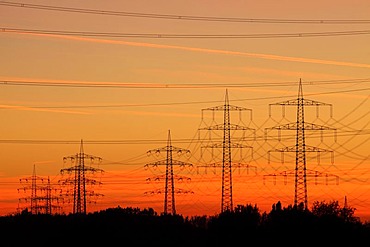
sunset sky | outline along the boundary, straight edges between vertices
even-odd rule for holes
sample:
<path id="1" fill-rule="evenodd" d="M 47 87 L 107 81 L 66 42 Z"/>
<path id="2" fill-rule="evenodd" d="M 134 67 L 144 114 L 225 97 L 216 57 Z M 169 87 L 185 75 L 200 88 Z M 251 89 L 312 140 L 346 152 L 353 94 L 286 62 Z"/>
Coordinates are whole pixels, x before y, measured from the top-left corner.
<path id="1" fill-rule="evenodd" d="M 222 162 L 222 149 L 206 150 L 205 146 L 222 140 L 222 132 L 203 130 L 223 122 L 223 111 L 209 111 L 210 107 L 223 106 L 227 90 L 230 105 L 248 108 L 242 115 L 231 114 L 231 122 L 251 128 L 245 133 L 232 133 L 234 138 L 253 148 L 233 151 L 233 162 L 243 164 L 233 169 L 233 204 L 257 204 L 262 211 L 270 211 L 272 204 L 281 201 L 284 207 L 294 203 L 294 176 L 278 176 L 295 170 L 295 153 L 279 153 L 269 151 L 295 145 L 295 130 L 281 131 L 268 131 L 274 126 L 296 121 L 296 106 L 281 107 L 273 104 L 297 99 L 298 83 L 302 81 L 304 98 L 329 104 L 319 108 L 305 106 L 305 121 L 337 129 L 319 132 L 306 131 L 306 144 L 332 151 L 318 155 L 311 153 L 307 154 L 307 169 L 321 175 L 308 179 L 308 202 L 337 200 L 342 207 L 346 198 L 349 206 L 356 208 L 355 214 L 363 220 L 370 220 L 370 158 L 369 154 L 370 120 L 370 2 L 366 0 L 259 1 L 241 0 L 223 1 L 165 0 L 109 1 L 0 1 L 0 130 L 0 214 L 4 215 L 16 212 L 20 198 L 27 198 L 30 192 L 20 180 L 31 177 L 34 166 L 38 177 L 50 178 L 53 187 L 59 188 L 58 182 L 64 179 L 60 171 L 72 165 L 62 159 L 79 153 L 81 140 L 86 154 L 103 158 L 101 164 L 92 164 L 105 172 L 94 177 L 103 184 L 90 189 L 103 195 L 94 203 L 88 204 L 88 212 L 116 206 L 150 208 L 163 212 L 164 193 L 150 193 L 164 189 L 164 180 L 157 181 L 165 172 L 165 166 L 154 167 L 152 163 L 165 159 L 165 153 L 147 155 L 149 151 L 166 147 L 169 130 L 173 146 L 189 150 L 191 155 L 174 156 L 173 159 L 187 162 L 189 166 L 173 168 L 176 175 L 175 187 L 183 191 L 175 196 L 177 213 L 185 215 L 212 215 L 220 212 L 221 198 L 221 169 L 212 167 L 212 163 Z M 63 205 L 64 212 L 70 212 L 73 206 L 66 201 Z"/>

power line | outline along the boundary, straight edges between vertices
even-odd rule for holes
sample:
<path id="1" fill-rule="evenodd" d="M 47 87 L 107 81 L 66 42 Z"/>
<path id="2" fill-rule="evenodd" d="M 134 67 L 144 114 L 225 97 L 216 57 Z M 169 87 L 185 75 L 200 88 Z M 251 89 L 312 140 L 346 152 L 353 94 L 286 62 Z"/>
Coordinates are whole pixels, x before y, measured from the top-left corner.
<path id="1" fill-rule="evenodd" d="M 162 88 L 213 88 L 236 87 L 255 87 L 286 86 L 290 86 L 295 82 L 291 82 L 255 83 L 194 83 L 124 83 L 116 82 L 118 83 L 110 82 L 67 82 L 37 81 L 26 81 L 6 80 L 2 80 L 0 84 L 14 86 L 32 86 L 55 87 L 79 87 L 86 88 L 84 87 L 102 88 L 141 88 L 145 89 Z M 370 83 L 370 77 L 368 80 Z M 365 82 L 367 82 L 365 78 Z"/>
<path id="2" fill-rule="evenodd" d="M 319 19 L 285 19 L 253 18 L 227 17 L 198 16 L 186 15 L 162 14 L 148 13 L 132 12 L 118 11 L 104 10 L 57 6 L 47 5 L 42 5 L 22 3 L 16 2 L 0 1 L 0 5 L 10 7 L 16 7 L 52 11 L 56 11 L 74 13 L 105 15 L 127 17 L 143 18 L 162 19 L 172 20 L 187 21 L 195 21 L 218 22 L 245 23 L 258 23 L 281 24 L 369 24 L 370 20 L 364 19 L 331 19 L 327 20 Z"/>
<path id="3" fill-rule="evenodd" d="M 139 145 L 146 144 L 144 145 L 153 144 L 162 144 L 167 142 L 167 140 L 163 139 L 124 139 L 122 140 L 84 140 L 84 144 L 99 145 L 133 145 L 135 144 Z M 62 140 L 40 139 L 0 139 L 0 144 L 34 144 L 41 145 L 45 144 L 50 145 L 60 145 L 71 144 L 75 145 L 81 142 L 77 140 Z M 338 131 L 336 135 L 334 134 L 324 134 L 323 137 L 332 137 L 336 136 L 339 137 L 354 136 L 359 136 L 370 135 L 370 129 L 364 129 L 360 130 L 342 130 Z M 181 139 L 173 139 L 171 143 L 182 144 L 187 144 L 197 142 L 193 139 L 183 138 Z M 295 140 L 295 134 L 287 134 L 281 137 L 281 141 L 288 140 L 288 139 Z M 250 139 L 263 140 L 274 140 L 277 138 L 261 136 L 257 136 Z M 321 137 L 321 134 L 312 134 L 306 138 L 314 138 Z M 222 141 L 222 137 L 214 138 L 215 141 L 219 140 Z M 237 141 L 241 139 L 236 138 Z M 123 161 L 118 163 L 124 163 Z"/>
<path id="4" fill-rule="evenodd" d="M 82 87 L 96 88 L 107 87 L 131 88 L 135 84 L 142 86 L 136 86 L 133 88 L 141 88 L 146 89 L 159 88 L 150 86 L 151 84 L 141 84 L 133 83 L 123 84 L 119 83 L 107 84 L 100 82 L 69 83 L 65 82 L 59 83 L 51 82 L 19 81 L 0 81 L 0 85 L 23 86 L 41 86 L 64 87 L 79 87 L 82 83 Z M 198 104 L 215 103 L 220 101 L 190 101 L 188 102 L 178 102 L 158 103 L 136 104 L 124 104 L 90 105 L 50 106 L 30 106 L 12 105 L 10 109 L 13 109 L 25 107 L 37 109 L 52 109 L 101 108 L 130 107 L 156 106 L 183 105 Z M 268 87 L 291 86 L 293 82 L 256 82 L 254 83 L 222 84 L 162 84 L 162 88 L 207 88 L 220 87 L 224 88 L 237 87 L 243 88 L 244 87 Z M 370 78 L 361 78 L 359 79 L 337 80 L 333 80 L 311 81 L 306 83 L 311 84 L 318 84 L 322 85 L 329 84 L 344 84 L 365 83 L 370 82 Z M 345 93 L 366 91 L 370 90 L 369 86 L 366 88 L 351 89 L 332 91 L 328 92 L 305 94 L 308 96 L 325 95 L 330 94 Z M 244 101 L 263 100 L 284 98 L 288 95 L 283 96 L 259 97 L 245 99 L 231 100 L 229 101 Z M 9 107 L 0 106 L 0 109 L 9 109 Z M 161 85 L 160 83 L 155 85 Z M 291 95 L 292 98 L 295 95 Z"/>
<path id="5" fill-rule="evenodd" d="M 230 38 L 234 39 L 267 38 L 293 38 L 316 37 L 343 36 L 362 35 L 366 35 L 370 34 L 370 30 L 360 30 L 338 31 L 314 32 L 288 33 L 278 33 L 244 34 L 177 34 L 133 33 L 100 32 L 78 31 L 56 30 L 29 29 L 19 28 L 14 28 L 0 27 L 1 32 L 8 33 L 17 33 L 40 34 L 71 36 L 94 37 L 124 38 L 143 38 L 166 39 L 174 39 L 179 38 L 184 39 L 188 38 L 193 39 L 230 39 Z"/>
<path id="6" fill-rule="evenodd" d="M 46 81 L 16 80 L 0 80 L 0 84 L 4 85 L 15 86 L 32 86 L 55 87 L 61 87 L 102 88 L 141 88 L 145 89 L 162 88 L 184 88 L 188 89 L 197 88 L 226 88 L 224 87 L 233 88 L 235 87 L 240 88 L 247 88 L 270 87 L 278 87 L 293 86 L 296 82 L 289 81 L 277 82 L 256 82 L 234 83 L 138 83 L 134 82 L 130 83 L 112 82 L 92 82 L 86 81 L 82 82 L 72 81 Z M 358 78 L 357 79 L 335 80 L 308 81 L 302 84 L 307 84 L 312 85 L 316 84 L 323 85 L 342 84 L 346 84 L 365 83 L 370 82 L 370 78 Z"/>

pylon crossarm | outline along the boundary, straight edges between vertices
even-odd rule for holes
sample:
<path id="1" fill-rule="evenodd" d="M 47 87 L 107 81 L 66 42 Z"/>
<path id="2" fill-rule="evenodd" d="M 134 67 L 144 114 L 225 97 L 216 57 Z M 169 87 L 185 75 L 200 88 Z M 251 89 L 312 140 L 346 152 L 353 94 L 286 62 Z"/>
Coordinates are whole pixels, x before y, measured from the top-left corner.
<path id="1" fill-rule="evenodd" d="M 302 104 L 305 106 L 333 106 L 330 104 L 313 100 L 308 99 L 304 99 L 301 101 L 300 101 L 297 99 L 291 99 L 293 100 L 288 100 L 280 102 L 274 103 L 269 104 L 269 106 L 296 106 L 300 104 Z"/>
<path id="2" fill-rule="evenodd" d="M 84 171 L 88 171 L 92 173 L 101 172 L 105 172 L 101 169 L 90 166 L 84 166 L 84 170 L 83 168 Z"/>
<path id="3" fill-rule="evenodd" d="M 76 182 L 74 178 L 66 178 L 68 179 L 60 180 L 59 179 L 59 183 L 62 185 L 69 185 L 73 184 L 72 185 L 76 183 Z"/>
<path id="4" fill-rule="evenodd" d="M 43 182 L 47 180 L 46 178 L 38 176 L 29 176 L 31 177 L 27 177 L 19 179 L 19 180 L 22 184 L 22 182 L 27 182 L 27 183 L 33 180 L 37 180 Z"/>
<path id="5" fill-rule="evenodd" d="M 289 146 L 277 149 L 273 149 L 268 151 L 269 152 L 297 152 L 296 147 L 294 144 L 293 146 Z M 307 145 L 305 145 L 305 151 L 308 152 L 334 152 L 331 150 L 323 149 L 318 147 Z"/>
<path id="6" fill-rule="evenodd" d="M 340 176 L 337 176 L 337 175 L 324 172 L 320 172 L 315 170 L 311 170 L 307 169 L 306 171 L 306 175 L 312 177 L 334 177 L 338 178 Z"/>
<path id="7" fill-rule="evenodd" d="M 313 146 L 307 145 L 305 147 L 305 151 L 308 152 L 319 152 L 317 153 L 324 152 L 328 152 L 333 153 L 333 151 L 331 150 L 321 148 Z"/>
<path id="8" fill-rule="evenodd" d="M 175 180 L 176 179 L 178 181 L 188 181 L 186 182 L 191 181 L 191 178 L 190 177 L 182 176 L 174 174 L 173 176 Z"/>
<path id="9" fill-rule="evenodd" d="M 98 181 L 94 179 L 85 178 L 84 180 L 86 184 L 97 185 L 102 185 L 102 182 Z"/>
<path id="10" fill-rule="evenodd" d="M 294 123 L 289 123 L 285 124 L 272 127 L 268 128 L 265 128 L 265 130 L 295 130 L 297 129 L 297 125 L 294 121 Z"/>
<path id="11" fill-rule="evenodd" d="M 233 148 L 248 148 L 253 149 L 253 147 L 251 146 L 246 145 L 234 142 L 232 143 L 230 143 L 230 147 Z M 223 148 L 224 143 L 212 143 L 214 144 L 206 145 L 202 146 L 202 148 Z"/>
<path id="12" fill-rule="evenodd" d="M 252 111 L 252 109 L 242 107 L 231 105 L 229 105 L 225 107 L 225 105 L 220 105 L 218 106 L 211 107 L 209 108 L 205 108 L 201 110 L 204 111 L 225 111 L 223 110 L 228 109 L 230 111 Z"/>
<path id="13" fill-rule="evenodd" d="M 179 188 L 180 189 L 176 189 L 175 192 L 177 194 L 194 194 L 194 192 L 190 190 L 186 190 Z"/>
<path id="14" fill-rule="evenodd" d="M 269 107 L 274 106 L 280 106 L 293 105 L 295 106 L 299 104 L 297 103 L 299 103 L 297 99 L 292 99 L 294 100 L 288 100 L 274 103 L 270 103 L 269 106 Z"/>
<path id="15" fill-rule="evenodd" d="M 148 191 L 144 192 L 144 195 L 149 195 L 160 194 L 165 193 L 165 190 L 163 189 L 155 189 L 157 190 Z"/>
<path id="16" fill-rule="evenodd" d="M 155 167 L 162 166 L 166 166 L 167 164 L 167 160 L 161 160 L 159 161 L 158 161 L 146 164 L 144 167 L 147 168 L 150 166 Z M 190 163 L 180 161 L 176 160 L 172 160 L 172 165 L 175 166 L 185 167 L 186 166 L 192 167 L 193 165 Z"/>
<path id="17" fill-rule="evenodd" d="M 334 128 L 326 126 L 316 124 L 312 123 L 309 123 L 305 122 L 304 124 L 304 128 L 307 130 L 336 130 L 336 128 Z"/>
<path id="18" fill-rule="evenodd" d="M 152 167 L 156 167 L 164 165 L 166 165 L 166 162 L 162 160 L 160 161 L 152 162 L 147 164 L 143 167 L 148 168 L 151 166 Z"/>
<path id="19" fill-rule="evenodd" d="M 257 170 L 257 166 L 252 165 L 244 163 L 240 163 L 240 162 L 238 163 L 232 163 L 232 166 L 238 168 L 246 167 L 247 168 L 255 168 L 255 170 Z"/>
<path id="20" fill-rule="evenodd" d="M 216 124 L 208 127 L 200 128 L 198 129 L 200 130 L 224 130 L 225 126 L 224 124 Z M 239 125 L 230 123 L 229 126 L 230 126 L 230 130 L 248 130 L 255 131 L 253 130 L 255 129 L 244 126 Z"/>
<path id="21" fill-rule="evenodd" d="M 166 178 L 166 175 L 164 174 L 161 175 L 152 177 L 146 179 L 147 182 L 156 181 L 160 181 Z"/>
<path id="22" fill-rule="evenodd" d="M 146 151 L 148 155 L 155 153 L 153 154 L 158 154 L 162 152 L 166 152 L 171 151 L 180 154 L 189 154 L 190 152 L 190 150 L 177 147 L 173 146 L 165 146 L 167 147 L 158 148 Z"/>

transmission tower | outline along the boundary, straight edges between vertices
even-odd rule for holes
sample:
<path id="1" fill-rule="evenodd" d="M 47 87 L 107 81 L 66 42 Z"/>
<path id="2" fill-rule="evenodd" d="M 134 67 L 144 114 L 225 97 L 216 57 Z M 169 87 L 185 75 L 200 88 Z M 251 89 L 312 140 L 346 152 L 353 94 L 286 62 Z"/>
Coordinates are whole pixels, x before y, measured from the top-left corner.
<path id="1" fill-rule="evenodd" d="M 96 193 L 91 189 L 88 188 L 88 186 L 100 185 L 100 182 L 93 178 L 93 175 L 98 172 L 102 173 L 104 170 L 91 166 L 96 162 L 99 164 L 101 162 L 102 158 L 84 153 L 83 145 L 83 141 L 81 139 L 80 148 L 80 152 L 74 155 L 69 156 L 62 158 L 66 162 L 68 159 L 71 163 L 70 167 L 61 169 L 61 174 L 64 175 L 65 173 L 69 175 L 69 177 L 60 181 L 63 186 L 72 186 L 73 188 L 72 194 L 69 189 L 65 194 L 65 196 L 69 197 L 73 196 L 73 214 L 86 214 L 86 208 L 87 202 L 94 202 L 94 198 L 101 196 L 103 194 Z M 90 165 L 87 165 L 87 160 L 90 161 Z"/>
<path id="2" fill-rule="evenodd" d="M 174 175 L 173 166 L 188 167 L 192 167 L 192 164 L 176 160 L 173 159 L 173 153 L 175 152 L 180 155 L 185 154 L 189 154 L 190 152 L 189 150 L 176 147 L 172 146 L 170 130 L 169 129 L 168 134 L 167 144 L 165 147 L 156 149 L 149 150 L 147 153 L 149 154 L 153 153 L 158 154 L 163 151 L 166 152 L 166 159 L 162 160 L 151 163 L 145 165 L 146 168 L 152 167 L 165 166 L 166 171 L 164 177 L 163 175 L 157 176 L 153 178 L 148 178 L 147 181 L 153 180 L 158 181 L 164 178 L 165 182 L 164 191 L 164 209 L 163 213 L 166 214 L 176 215 L 175 198 L 175 194 L 184 193 L 191 193 L 193 192 L 181 189 L 175 189 L 175 180 L 189 180 L 191 179 L 183 176 Z M 145 194 L 163 193 L 163 189 L 160 189 L 156 191 L 146 192 Z"/>
<path id="3" fill-rule="evenodd" d="M 206 166 L 211 167 L 222 167 L 222 187 L 221 208 L 221 212 L 228 211 L 233 211 L 233 196 L 232 190 L 233 186 L 232 179 L 232 170 L 234 166 L 244 166 L 244 164 L 238 163 L 234 163 L 232 155 L 232 149 L 236 148 L 240 149 L 247 148 L 252 149 L 252 147 L 235 142 L 231 140 L 231 131 L 253 131 L 255 134 L 255 130 L 251 128 L 231 123 L 230 111 L 234 111 L 239 112 L 239 118 L 241 118 L 241 111 L 251 111 L 251 109 L 235 106 L 229 104 L 228 94 L 228 90 L 226 88 L 225 100 L 223 105 L 202 109 L 202 119 L 205 111 L 211 111 L 214 115 L 216 111 L 223 111 L 223 124 L 218 124 L 216 123 L 212 125 L 203 128 L 199 128 L 199 130 L 215 131 L 222 131 L 222 142 L 212 143 L 209 145 L 205 145 L 201 148 L 211 149 L 218 148 L 222 148 L 222 162 L 216 162 L 212 164 L 206 164 Z"/>
<path id="4" fill-rule="evenodd" d="M 317 109 L 317 118 L 319 113 L 318 108 L 321 106 L 329 106 L 330 108 L 331 118 L 332 116 L 332 105 L 312 100 L 304 99 L 301 79 L 299 85 L 298 95 L 297 99 L 280 102 L 269 105 L 270 111 L 270 118 L 271 116 L 271 106 L 278 105 L 283 107 L 283 117 L 285 117 L 285 106 L 297 106 L 296 121 L 297 122 L 280 125 L 265 129 L 265 137 L 268 130 L 277 130 L 279 134 L 279 141 L 280 139 L 280 130 L 296 130 L 296 142 L 294 146 L 285 147 L 280 149 L 275 149 L 268 151 L 269 161 L 270 163 L 270 152 L 281 152 L 282 156 L 285 151 L 295 153 L 295 168 L 294 172 L 287 171 L 277 174 L 270 174 L 266 176 L 287 176 L 294 175 L 295 180 L 294 206 L 301 206 L 306 210 L 308 207 L 307 181 L 307 177 L 324 177 L 335 176 L 338 181 L 338 177 L 334 175 L 310 170 L 307 169 L 306 156 L 307 152 L 316 152 L 319 161 L 320 153 L 327 152 L 331 153 L 331 162 L 334 163 L 333 151 L 313 146 L 306 145 L 305 136 L 305 130 L 316 131 L 334 130 L 336 134 L 336 129 L 312 123 L 308 123 L 305 121 L 304 108 L 310 106 L 315 106 Z M 284 162 L 283 156 L 282 157 L 282 162 Z"/>
<path id="5" fill-rule="evenodd" d="M 53 204 L 54 201 L 58 203 L 60 198 L 52 195 L 52 191 L 57 191 L 52 188 L 50 183 L 50 179 L 42 177 L 36 175 L 36 169 L 34 164 L 33 169 L 33 173 L 31 177 L 21 178 L 19 182 L 27 184 L 17 191 L 23 190 L 25 192 L 29 190 L 31 191 L 31 195 L 23 198 L 18 199 L 21 204 L 23 201 L 28 202 L 29 200 L 30 204 L 29 207 L 21 208 L 19 206 L 18 210 L 29 209 L 31 214 L 52 214 L 54 209 L 60 209 L 60 206 Z"/>

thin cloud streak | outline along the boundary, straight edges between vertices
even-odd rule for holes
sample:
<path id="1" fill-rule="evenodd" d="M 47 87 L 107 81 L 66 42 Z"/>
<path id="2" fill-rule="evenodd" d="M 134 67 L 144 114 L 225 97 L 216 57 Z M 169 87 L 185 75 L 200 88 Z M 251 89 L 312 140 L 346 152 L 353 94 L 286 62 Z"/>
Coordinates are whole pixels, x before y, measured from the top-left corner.
<path id="1" fill-rule="evenodd" d="M 30 107 L 22 106 L 6 105 L 0 104 L 0 109 L 11 109 L 23 111 L 31 111 L 48 112 L 58 113 L 75 114 L 88 115 L 92 113 L 90 113 L 79 111 L 59 110 L 40 108 L 34 108 Z"/>
<path id="2" fill-rule="evenodd" d="M 35 34 L 20 32 L 15 32 L 18 34 L 37 36 L 49 37 L 61 39 L 99 43 L 107 44 L 128 45 L 126 46 L 145 47 L 163 49 L 170 49 L 188 51 L 215 54 L 229 55 L 258 58 L 261 59 L 282 61 L 306 63 L 319 64 L 340 66 L 353 67 L 366 68 L 370 68 L 370 64 L 354 63 L 329 60 L 314 59 L 298 57 L 283 56 L 277 55 L 266 54 L 256 53 L 251 53 L 234 51 L 211 49 L 179 46 L 173 45 L 165 45 L 148 43 L 123 41 L 102 39 L 97 39 L 84 37 L 68 36 L 48 34 Z"/>

